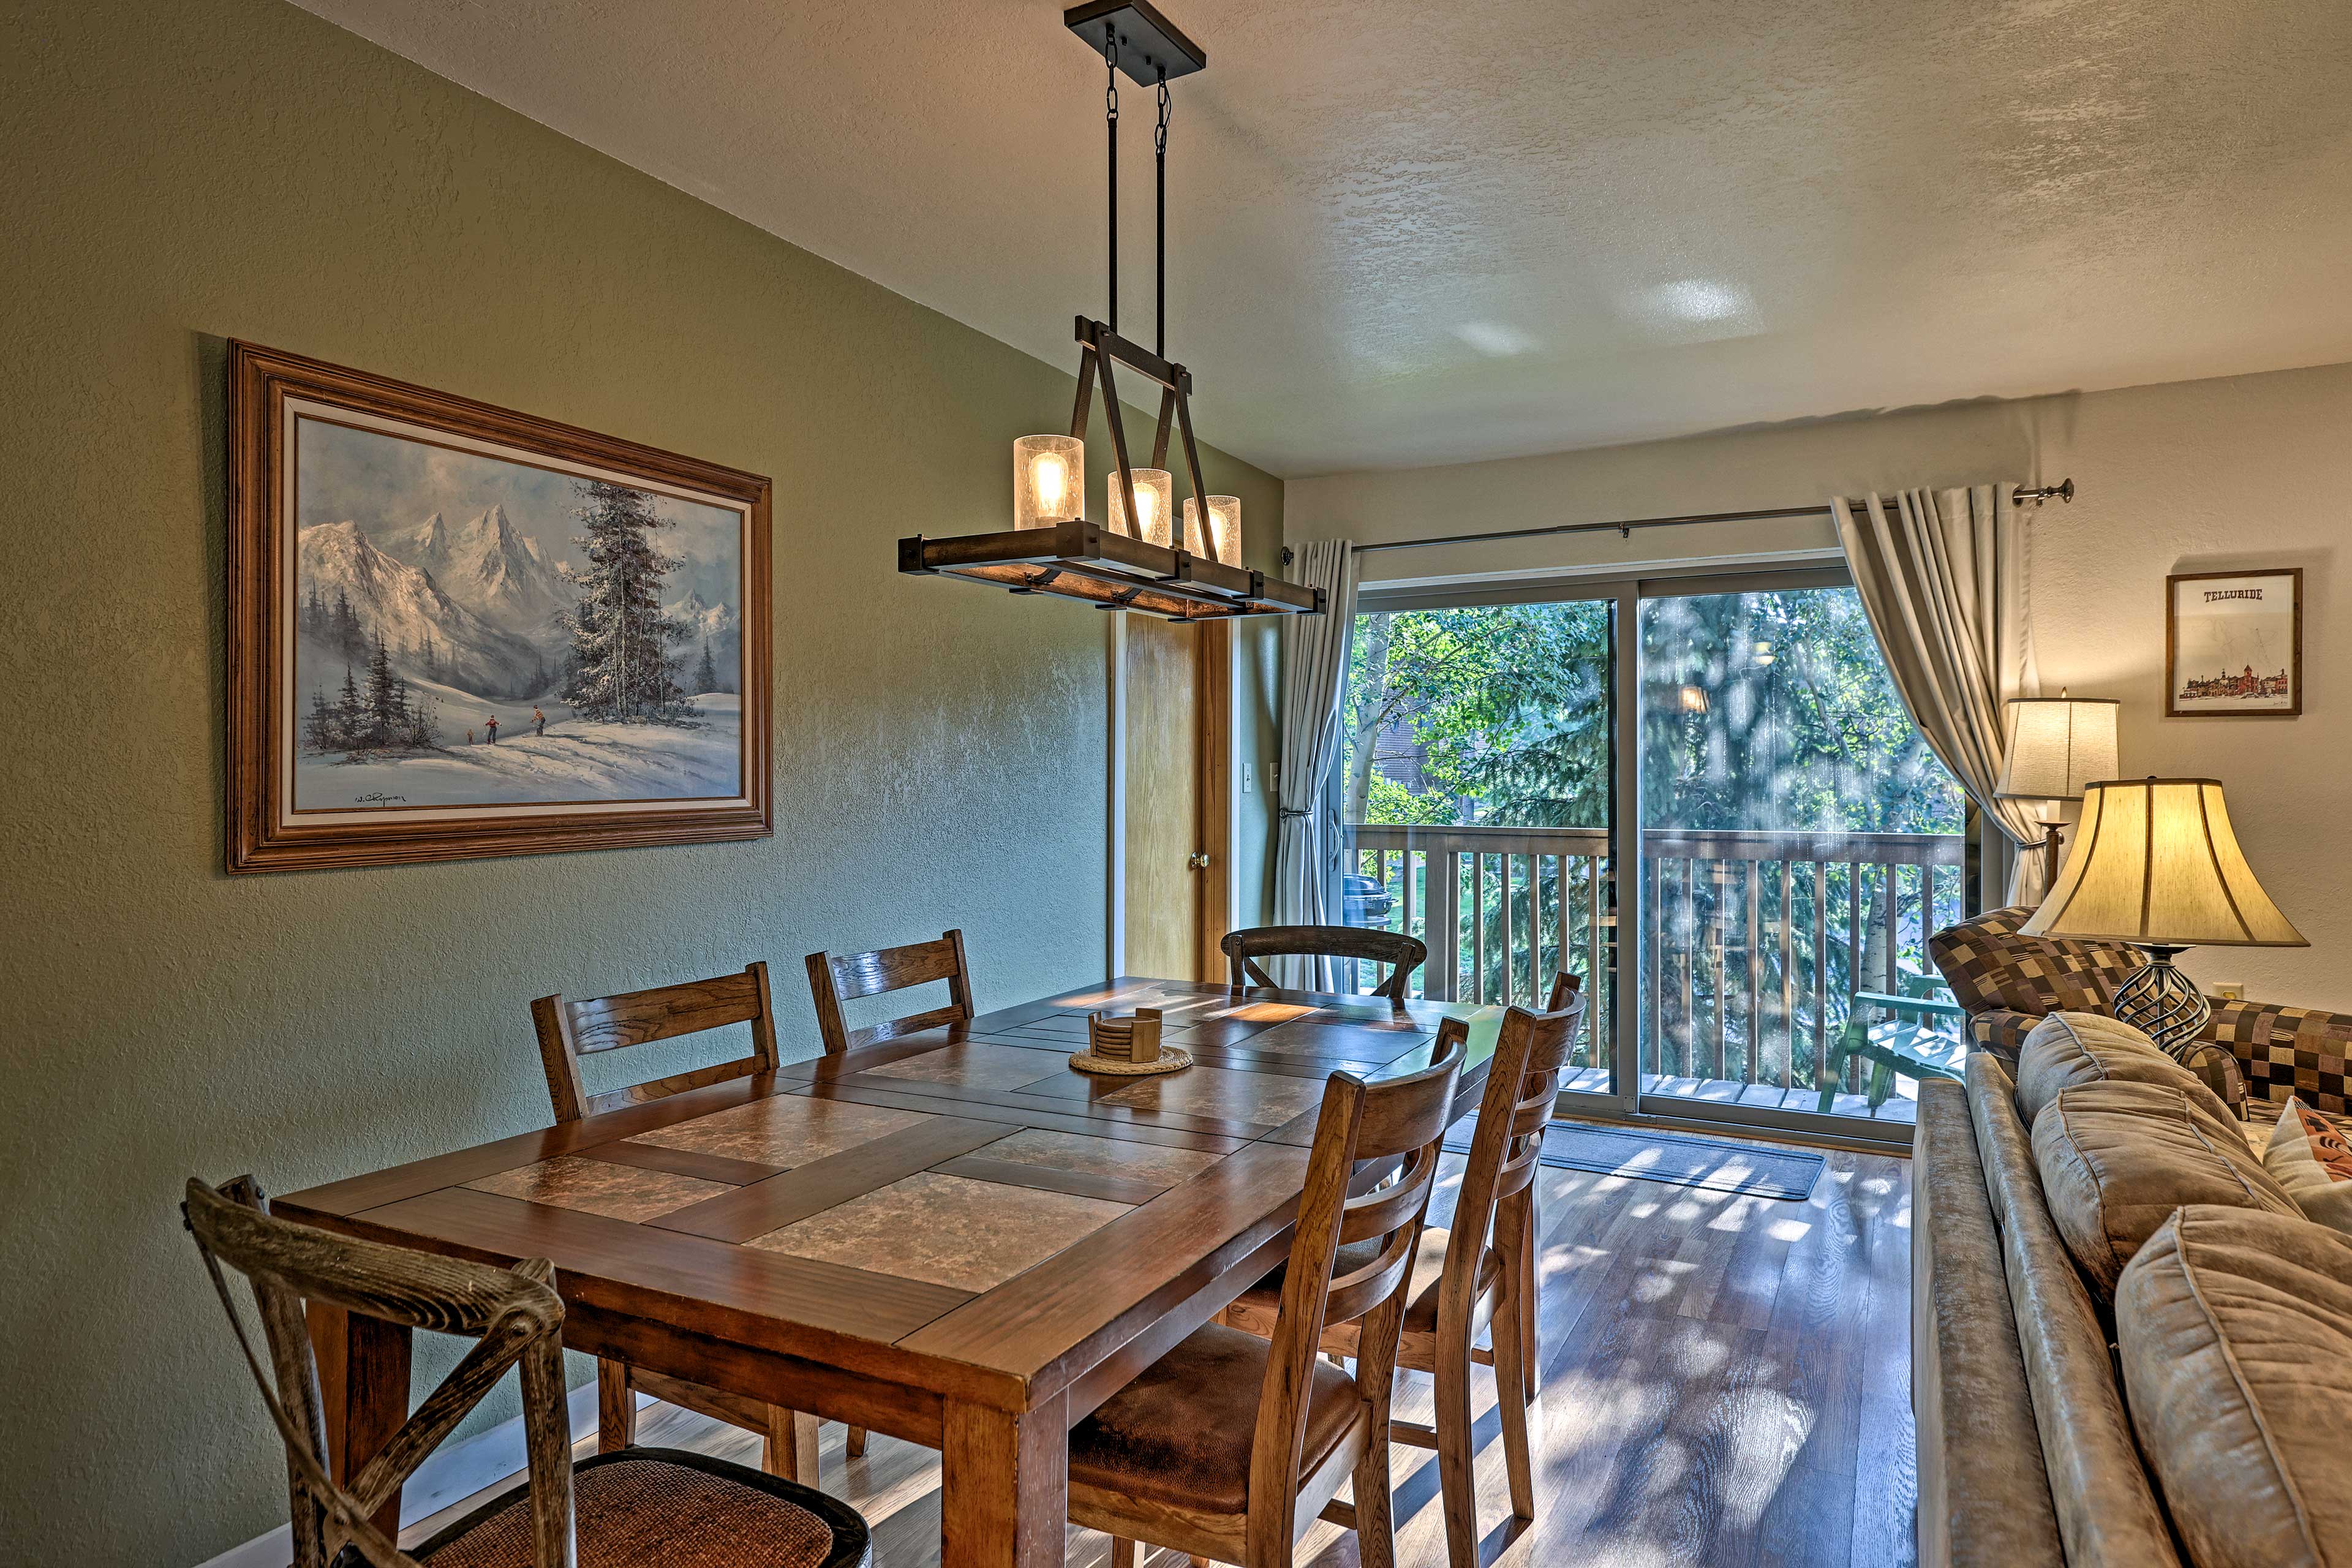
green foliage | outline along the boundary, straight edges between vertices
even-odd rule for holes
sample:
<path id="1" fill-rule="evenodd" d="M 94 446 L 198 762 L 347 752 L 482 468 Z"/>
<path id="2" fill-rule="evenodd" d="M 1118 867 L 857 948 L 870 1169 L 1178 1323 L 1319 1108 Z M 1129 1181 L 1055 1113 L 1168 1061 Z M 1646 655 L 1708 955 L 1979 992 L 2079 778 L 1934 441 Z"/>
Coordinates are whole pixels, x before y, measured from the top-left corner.
<path id="1" fill-rule="evenodd" d="M 1592 601 L 1423 611 L 1360 616 L 1351 652 L 1351 675 L 1345 714 L 1348 819 L 1446 824 L 1497 821 L 1524 826 L 1580 826 L 1604 820 L 1607 796 L 1607 605 Z M 1383 731 L 1396 731 L 1421 750 L 1423 789 L 1416 795 L 1391 784 L 1374 816 L 1375 750 Z M 1421 815 L 1402 819 L 1393 815 L 1408 800 Z"/>

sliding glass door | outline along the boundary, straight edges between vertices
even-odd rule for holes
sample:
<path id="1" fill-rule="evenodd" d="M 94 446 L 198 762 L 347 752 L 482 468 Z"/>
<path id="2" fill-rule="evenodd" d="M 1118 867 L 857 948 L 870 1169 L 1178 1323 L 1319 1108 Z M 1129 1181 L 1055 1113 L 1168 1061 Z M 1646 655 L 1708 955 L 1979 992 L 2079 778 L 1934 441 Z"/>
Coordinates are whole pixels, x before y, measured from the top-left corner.
<path id="1" fill-rule="evenodd" d="M 1642 893 L 1640 1047 L 1643 1104 L 1675 1114 L 1762 1110 L 1909 1126 L 1916 1082 L 1840 1052 L 1856 993 L 1917 992 L 1929 972 L 1925 938 L 1962 913 L 1964 796 L 1916 731 L 1893 689 L 1856 594 L 1845 585 L 1721 592 L 1696 583 L 1686 592 L 1647 591 L 1640 600 Z"/>
<path id="2" fill-rule="evenodd" d="M 1656 1115 L 1906 1138 L 1916 1084 L 1843 1049 L 1857 992 L 1918 991 L 1927 982 L 1926 935 L 1963 914 L 1963 799 L 1896 700 L 1857 597 L 1838 569 L 1789 572 L 1365 596 L 1356 625 L 1343 716 L 1343 756 L 1329 792 L 1352 833 L 1341 903 L 1348 921 L 1418 935 L 1431 951 L 1414 994 L 1470 1003 L 1538 1005 L 1557 972 L 1580 977 L 1591 1021 L 1567 1087 L 1578 1113 Z"/>
<path id="3" fill-rule="evenodd" d="M 1357 617 L 1345 710 L 1339 796 L 1353 837 L 1342 900 L 1349 921 L 1411 933 L 1426 942 L 1430 954 L 1413 990 L 1429 998 L 1540 1006 L 1557 973 L 1580 978 L 1593 1026 L 1578 1046 L 1569 1087 L 1573 1093 L 1615 1094 L 1613 831 L 1615 606 L 1610 599 L 1554 600 L 1372 610 Z"/>

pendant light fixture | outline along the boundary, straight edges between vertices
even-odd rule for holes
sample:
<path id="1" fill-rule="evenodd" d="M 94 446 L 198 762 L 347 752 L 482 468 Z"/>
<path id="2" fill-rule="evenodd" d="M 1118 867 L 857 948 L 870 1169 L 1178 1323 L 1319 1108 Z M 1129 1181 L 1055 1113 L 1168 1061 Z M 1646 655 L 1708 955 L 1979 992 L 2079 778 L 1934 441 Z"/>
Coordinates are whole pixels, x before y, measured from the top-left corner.
<path id="1" fill-rule="evenodd" d="M 1325 594 L 1241 566 L 1241 503 L 1237 497 L 1207 493 L 1190 417 L 1190 370 L 1165 357 L 1166 152 L 1172 101 L 1168 82 L 1206 68 L 1206 55 L 1145 0 L 1095 0 L 1066 11 L 1064 21 L 1104 61 L 1108 158 L 1108 320 L 1076 319 L 1079 374 L 1069 434 L 1023 436 L 1013 443 L 1012 529 L 941 540 L 914 536 L 899 541 L 899 571 L 988 583 L 1019 594 L 1077 598 L 1108 610 L 1137 609 L 1180 622 L 1324 611 Z M 1155 347 L 1149 352 L 1118 333 L 1118 77 L 1155 91 L 1156 253 Z M 1117 380 L 1123 369 L 1160 388 L 1160 411 L 1148 464 L 1129 446 Z M 1085 441 L 1097 377 L 1113 458 L 1098 520 L 1087 517 Z M 1180 502 L 1169 460 L 1171 439 L 1178 441 L 1187 493 Z"/>

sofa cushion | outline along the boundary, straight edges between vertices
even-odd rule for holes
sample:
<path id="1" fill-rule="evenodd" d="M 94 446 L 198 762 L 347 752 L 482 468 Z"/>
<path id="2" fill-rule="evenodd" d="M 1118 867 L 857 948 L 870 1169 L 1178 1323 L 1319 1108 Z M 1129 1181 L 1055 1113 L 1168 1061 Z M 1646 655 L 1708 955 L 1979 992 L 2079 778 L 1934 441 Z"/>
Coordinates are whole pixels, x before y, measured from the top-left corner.
<path id="1" fill-rule="evenodd" d="M 2305 1217 L 2352 1235 L 2352 1145 L 2339 1129 L 2291 1096 L 2283 1108 L 2263 1155 L 2264 1167 L 2295 1200 Z"/>
<path id="2" fill-rule="evenodd" d="M 2079 1270 L 2053 1221 L 2026 1130 L 2016 1110 L 2013 1083 L 1990 1057 L 1978 1052 L 1966 1064 L 1966 1090 L 1976 1143 L 2001 1241 L 2001 1272 L 2029 1384 L 2041 1458 L 2064 1552 L 2009 1554 L 1999 1546 L 1954 1553 L 1948 1568 L 2178 1568 L 2179 1558 L 2135 1439 L 2109 1353 L 2109 1335 Z"/>
<path id="3" fill-rule="evenodd" d="M 2119 1273 L 2149 1237 L 2183 1204 L 2211 1204 L 2302 1217 L 2292 1197 L 2268 1173 L 2231 1121 L 2215 1119 L 2184 1090 L 2172 1085 L 2109 1081 L 2066 1088 L 2043 1108 L 2032 1129 L 2033 1154 L 2053 1220 L 2094 1292 L 2103 1302 L 2111 1300 Z"/>
<path id="4" fill-rule="evenodd" d="M 2019 1056 L 2016 1079 L 2019 1109 L 2030 1127 L 2043 1108 L 2064 1089 L 2088 1083 L 2122 1081 L 2178 1087 L 2216 1119 L 2227 1122 L 2234 1120 L 2231 1110 L 2198 1075 L 2164 1052 L 2148 1036 L 2131 1025 L 2100 1014 L 2063 1011 L 2041 1020 L 2027 1036 Z"/>
<path id="5" fill-rule="evenodd" d="M 2352 1239 L 2306 1220 L 2193 1205 L 2160 1226 L 2123 1273 L 2116 1300 L 2119 1357 L 2134 1426 L 2189 1557 L 2200 1568 L 2338 1568 L 2352 1560 Z"/>

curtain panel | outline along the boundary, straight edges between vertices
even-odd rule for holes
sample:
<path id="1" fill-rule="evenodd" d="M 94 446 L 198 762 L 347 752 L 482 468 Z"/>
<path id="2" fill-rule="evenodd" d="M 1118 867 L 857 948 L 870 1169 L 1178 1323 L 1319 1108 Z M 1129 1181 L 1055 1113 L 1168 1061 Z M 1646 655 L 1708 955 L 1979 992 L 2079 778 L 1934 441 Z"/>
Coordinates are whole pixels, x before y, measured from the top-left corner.
<path id="1" fill-rule="evenodd" d="M 1348 541 L 1318 541 L 1300 546 L 1293 580 L 1326 590 L 1328 611 L 1323 616 L 1290 616 L 1286 625 L 1278 813 L 1275 866 L 1274 918 L 1277 924 L 1342 924 L 1342 879 L 1349 836 L 1333 784 L 1340 751 L 1340 717 L 1348 669 L 1360 569 L 1352 546 Z M 1286 985 L 1329 992 L 1339 988 L 1333 961 L 1317 956 L 1276 959 L 1271 972 Z"/>
<path id="2" fill-rule="evenodd" d="M 2046 831 L 2024 802 L 1995 796 L 2008 745 L 2007 700 L 2039 694 L 2028 598 L 2028 531 L 2007 483 L 1933 491 L 1923 489 L 1868 497 L 1859 516 L 1842 496 L 1830 503 L 1852 574 L 1895 687 L 1928 746 L 2012 847 L 2008 902 L 2036 903 L 2043 893 L 2042 857 L 2014 853 L 2015 847 L 2039 843 Z"/>

